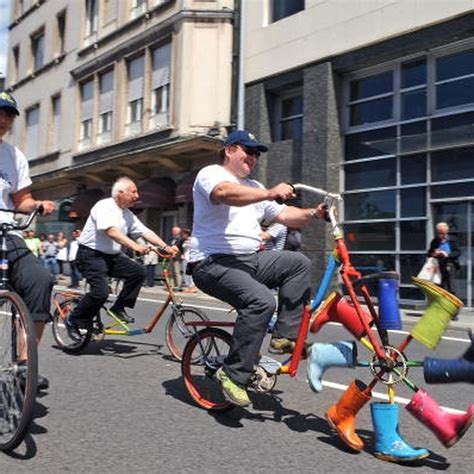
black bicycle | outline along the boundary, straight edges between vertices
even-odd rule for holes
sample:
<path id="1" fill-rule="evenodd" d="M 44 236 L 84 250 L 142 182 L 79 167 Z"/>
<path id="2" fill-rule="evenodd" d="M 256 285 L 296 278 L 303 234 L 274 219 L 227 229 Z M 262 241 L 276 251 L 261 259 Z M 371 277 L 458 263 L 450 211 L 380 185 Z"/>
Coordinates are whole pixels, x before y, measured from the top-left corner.
<path id="1" fill-rule="evenodd" d="M 24 440 L 32 420 L 37 389 L 38 369 L 38 360 L 37 347 L 34 324 L 29 311 L 23 300 L 11 287 L 8 280 L 7 236 L 10 232 L 24 230 L 29 226 L 36 215 L 42 211 L 40 207 L 29 214 L 0 209 L 0 213 L 8 213 L 15 214 L 15 219 L 20 214 L 29 216 L 23 223 L 16 220 L 0 223 L 0 346 L 0 451 L 10 451 L 14 449 Z"/>

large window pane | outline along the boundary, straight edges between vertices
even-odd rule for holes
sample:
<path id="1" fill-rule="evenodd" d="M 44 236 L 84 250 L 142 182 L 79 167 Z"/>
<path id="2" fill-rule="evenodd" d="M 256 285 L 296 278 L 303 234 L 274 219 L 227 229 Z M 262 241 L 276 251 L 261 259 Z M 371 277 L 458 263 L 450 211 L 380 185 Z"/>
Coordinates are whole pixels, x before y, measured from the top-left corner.
<path id="1" fill-rule="evenodd" d="M 426 154 L 420 154 L 418 155 L 413 155 L 403 156 L 400 158 L 401 180 L 401 184 L 408 184 L 421 183 L 426 182 Z"/>
<path id="2" fill-rule="evenodd" d="M 365 158 L 394 154 L 396 153 L 396 127 L 389 127 L 355 134 L 347 135 L 345 143 L 346 148 L 345 153 L 345 159 L 348 161 Z"/>
<path id="3" fill-rule="evenodd" d="M 349 194 L 345 195 L 345 216 L 346 220 L 377 219 L 394 218 L 396 211 L 396 194 L 394 190 L 388 191 L 378 191 L 361 193 Z"/>
<path id="4" fill-rule="evenodd" d="M 443 84 L 436 85 L 436 107 L 439 109 L 473 103 L 474 101 L 474 77 L 471 77 Z"/>
<path id="5" fill-rule="evenodd" d="M 272 0 L 272 21 L 275 22 L 298 12 L 304 10 L 305 2 L 304 0 Z"/>
<path id="6" fill-rule="evenodd" d="M 412 255 L 400 255 L 401 282 L 402 283 L 412 283 L 411 278 L 412 276 L 416 276 L 420 271 L 424 264 L 426 259 L 426 254 L 414 254 Z"/>
<path id="7" fill-rule="evenodd" d="M 423 58 L 408 62 L 402 64 L 401 71 L 401 87 L 406 88 L 415 86 L 425 84 L 427 75 L 426 60 Z"/>
<path id="8" fill-rule="evenodd" d="M 361 79 L 350 81 L 350 100 L 353 101 L 375 96 L 393 91 L 393 71 L 388 71 L 381 74 Z"/>
<path id="9" fill-rule="evenodd" d="M 345 224 L 344 227 L 345 236 L 350 250 L 359 251 L 391 251 L 395 250 L 395 223 L 363 223 L 361 224 Z"/>
<path id="10" fill-rule="evenodd" d="M 378 122 L 392 118 L 393 102 L 393 97 L 388 97 L 352 105 L 350 108 L 350 126 L 356 126 L 364 124 Z"/>
<path id="11" fill-rule="evenodd" d="M 426 115 L 427 95 L 426 90 L 425 88 L 413 91 L 406 92 L 401 95 L 401 116 L 402 120 L 407 120 L 413 118 L 421 117 Z"/>
<path id="12" fill-rule="evenodd" d="M 403 221 L 400 223 L 401 239 L 401 250 L 426 250 L 426 225 L 425 221 L 413 221 L 409 222 Z"/>
<path id="13" fill-rule="evenodd" d="M 281 140 L 294 139 L 300 139 L 302 136 L 303 122 L 302 118 L 295 118 L 295 119 L 284 121 L 282 121 L 281 126 Z"/>
<path id="14" fill-rule="evenodd" d="M 437 151 L 432 153 L 431 165 L 432 179 L 434 181 L 442 181 L 462 179 L 474 178 L 474 148 L 462 148 L 449 150 Z"/>
<path id="15" fill-rule="evenodd" d="M 460 183 L 445 185 L 432 186 L 431 191 L 431 197 L 434 199 L 454 197 L 470 196 L 474 196 L 474 181 L 464 183 Z"/>
<path id="16" fill-rule="evenodd" d="M 427 147 L 427 121 L 420 121 L 401 125 L 400 130 L 401 137 L 400 138 L 400 153 L 410 153 L 420 151 L 426 151 Z"/>
<path id="17" fill-rule="evenodd" d="M 474 50 L 470 50 L 436 59 L 436 80 L 439 81 L 471 74 L 474 74 Z"/>
<path id="18" fill-rule="evenodd" d="M 401 190 L 401 217 L 407 217 L 424 216 L 426 212 L 426 192 L 424 187 L 415 188 L 409 188 Z"/>
<path id="19" fill-rule="evenodd" d="M 396 184 L 396 163 L 395 159 L 385 159 L 381 160 L 352 164 L 345 166 L 345 189 L 348 190 L 375 187 L 379 187 L 392 186 Z"/>
<path id="20" fill-rule="evenodd" d="M 362 255 L 352 254 L 351 257 L 352 262 L 357 271 L 359 271 L 363 275 L 385 271 L 393 271 L 395 268 L 395 260 L 393 255 L 378 254 L 376 255 Z"/>
<path id="21" fill-rule="evenodd" d="M 474 112 L 465 113 L 434 119 L 433 118 L 431 126 L 432 134 L 431 140 L 433 149 L 434 148 L 446 147 L 456 145 L 465 145 L 470 143 L 474 143 Z"/>

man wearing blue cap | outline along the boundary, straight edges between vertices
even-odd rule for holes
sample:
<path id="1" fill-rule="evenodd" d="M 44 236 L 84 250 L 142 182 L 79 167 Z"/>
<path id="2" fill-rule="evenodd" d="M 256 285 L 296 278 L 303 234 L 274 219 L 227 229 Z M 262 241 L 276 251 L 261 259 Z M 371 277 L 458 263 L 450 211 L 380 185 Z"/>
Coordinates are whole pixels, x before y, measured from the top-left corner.
<path id="1" fill-rule="evenodd" d="M 310 299 L 310 260 L 302 254 L 288 251 L 274 252 L 258 252 L 261 245 L 261 221 L 276 222 L 297 228 L 325 217 L 323 205 L 314 208 L 304 209 L 277 203 L 295 197 L 292 186 L 283 182 L 267 190 L 261 183 L 248 178 L 254 168 L 261 153 L 267 151 L 267 147 L 257 141 L 253 135 L 243 129 L 230 133 L 219 153 L 220 164 L 207 166 L 198 173 L 193 187 L 194 219 L 189 261 L 195 285 L 203 291 L 233 306 L 238 312 L 229 353 L 216 375 L 226 398 L 236 405 L 247 406 L 250 402 L 246 389 L 259 358 L 259 352 L 270 320 L 276 308 L 276 304 L 271 288 L 279 288 L 278 318 L 272 334 L 271 350 L 278 353 L 291 352 L 294 347 L 303 307 Z"/>
<path id="2" fill-rule="evenodd" d="M 11 94 L 5 91 L 0 91 L 0 208 L 28 212 L 41 205 L 43 209 L 43 215 L 47 215 L 54 211 L 56 205 L 51 201 L 38 201 L 33 198 L 30 187 L 32 183 L 29 173 L 28 163 L 22 152 L 16 147 L 3 141 L 3 137 L 10 129 L 19 113 L 16 101 Z M 11 234 L 7 238 L 7 257 L 10 263 L 10 282 L 25 302 L 35 323 L 36 337 L 39 344 L 46 323 L 50 318 L 50 301 L 53 282 L 49 273 L 29 250 L 21 235 Z M 47 378 L 39 376 L 38 381 L 38 389 L 47 389 L 49 385 Z M 12 213 L 0 213 L 0 222 L 9 222 L 14 218 Z M 20 361 L 27 354 L 20 354 Z"/>

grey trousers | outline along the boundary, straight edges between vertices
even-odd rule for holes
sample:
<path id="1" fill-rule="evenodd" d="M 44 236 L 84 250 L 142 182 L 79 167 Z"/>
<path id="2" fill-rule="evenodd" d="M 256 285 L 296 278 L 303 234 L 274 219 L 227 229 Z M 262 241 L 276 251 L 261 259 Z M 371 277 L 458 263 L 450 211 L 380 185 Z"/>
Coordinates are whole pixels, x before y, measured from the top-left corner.
<path id="1" fill-rule="evenodd" d="M 206 293 L 228 303 L 236 309 L 238 313 L 229 354 L 224 363 L 224 370 L 233 381 L 247 385 L 254 370 L 254 365 L 258 363 L 259 352 L 271 318 L 276 308 L 276 301 L 270 289 L 279 288 L 279 299 L 278 318 L 273 330 L 273 337 L 296 338 L 304 306 L 310 299 L 310 260 L 299 252 L 283 251 L 264 251 L 249 255 L 213 255 L 194 265 L 192 271 L 192 276 L 197 287 Z"/>

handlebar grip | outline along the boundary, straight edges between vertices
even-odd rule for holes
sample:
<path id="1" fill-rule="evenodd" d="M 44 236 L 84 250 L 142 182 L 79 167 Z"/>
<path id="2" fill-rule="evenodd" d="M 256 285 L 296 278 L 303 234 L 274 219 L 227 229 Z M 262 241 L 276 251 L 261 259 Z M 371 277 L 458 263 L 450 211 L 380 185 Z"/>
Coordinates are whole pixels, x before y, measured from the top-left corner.
<path id="1" fill-rule="evenodd" d="M 36 207 L 36 213 L 42 215 L 43 215 L 44 211 L 44 207 L 41 203 L 40 205 Z"/>

